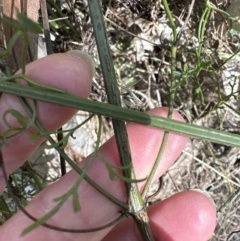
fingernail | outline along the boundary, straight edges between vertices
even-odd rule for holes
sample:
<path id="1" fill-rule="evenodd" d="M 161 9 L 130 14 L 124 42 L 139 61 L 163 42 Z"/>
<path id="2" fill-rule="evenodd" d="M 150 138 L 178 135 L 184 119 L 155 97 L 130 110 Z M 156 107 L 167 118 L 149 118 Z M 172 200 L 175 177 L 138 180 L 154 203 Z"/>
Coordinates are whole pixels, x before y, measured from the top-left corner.
<path id="1" fill-rule="evenodd" d="M 93 77 L 95 74 L 95 65 L 93 60 L 91 56 L 87 53 L 83 51 L 77 50 L 71 50 L 65 53 L 69 54 L 74 55 L 84 60 L 84 62 L 86 62 L 90 67 L 92 74 Z"/>
<path id="2" fill-rule="evenodd" d="M 216 205 L 210 194 L 208 192 L 198 189 L 191 189 L 191 191 L 195 191 L 205 195 L 212 203 L 215 208 L 216 206 Z"/>

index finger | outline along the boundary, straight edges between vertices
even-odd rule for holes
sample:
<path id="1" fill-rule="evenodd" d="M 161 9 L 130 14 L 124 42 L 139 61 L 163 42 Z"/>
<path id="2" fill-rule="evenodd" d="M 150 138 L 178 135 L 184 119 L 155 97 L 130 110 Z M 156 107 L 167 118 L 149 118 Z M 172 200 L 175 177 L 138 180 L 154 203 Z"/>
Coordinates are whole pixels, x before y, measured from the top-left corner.
<path id="1" fill-rule="evenodd" d="M 98 227 L 110 222 L 119 216 L 120 207 L 110 201 L 91 186 L 83 179 L 78 189 L 79 199 L 82 207 L 81 212 L 73 213 L 72 198 L 68 199 L 61 208 L 47 223 L 59 227 L 69 229 L 85 229 Z M 127 127 L 133 163 L 136 173 L 137 179 L 147 176 L 156 158 L 163 136 L 164 131 L 147 126 L 140 125 L 135 123 L 130 123 Z M 57 182 L 49 186 L 36 196 L 27 208 L 28 212 L 38 218 L 50 211 L 56 204 L 53 199 L 61 196 L 68 191 L 76 182 L 79 175 L 73 170 L 64 176 Z M 111 180 L 105 165 L 97 155 L 93 161 L 87 173 L 94 181 L 112 195 L 123 202 L 127 202 L 127 195 L 125 191 L 124 184 L 121 180 L 117 178 Z M 51 240 L 86 240 L 90 241 L 101 240 L 113 227 L 112 225 L 110 228 L 99 231 L 96 233 L 63 233 L 41 227 L 37 228 L 23 238 L 18 240 Z M 178 134 L 170 133 L 165 152 L 157 172 L 156 177 L 162 175 L 180 154 L 187 141 L 187 137 Z M 10 230 L 15 223 L 14 232 L 11 233 L 11 238 L 19 238 L 22 230 L 33 222 L 20 212 L 4 225 L 1 230 L 4 234 L 5 239 L 9 239 L 9 234 L 6 230 Z M 118 166 L 120 162 L 114 136 L 101 147 L 99 151 L 110 164 L 114 166 Z M 167 117 L 167 108 L 158 108 L 150 111 L 153 114 Z M 177 120 L 183 120 L 179 113 L 173 112 L 173 118 Z M 82 168 L 87 164 L 91 156 L 79 164 Z M 142 188 L 143 184 L 142 182 L 138 184 Z"/>
<path id="2" fill-rule="evenodd" d="M 71 51 L 70 53 L 60 54 L 54 54 L 31 63 L 26 66 L 26 75 L 32 79 L 42 84 L 61 89 L 82 97 L 87 98 L 91 89 L 91 83 L 94 72 L 94 65 L 92 60 L 86 53 L 78 51 Z M 33 133 L 31 129 L 27 129 L 16 136 L 8 140 L 8 146 L 4 146 L 2 151 L 7 173 L 10 173 L 17 169 L 38 147 L 43 142 L 44 138 L 41 137 L 32 143 L 29 136 Z M 77 110 L 58 105 L 37 101 L 37 117 L 47 131 L 53 131 L 58 129 L 64 124 L 75 114 Z M 4 122 L 3 118 L 5 111 L 12 109 L 16 110 L 22 114 L 26 119 L 30 118 L 16 96 L 3 93 L 0 102 L 0 135 L 9 128 Z M 18 123 L 17 119 L 8 114 L 7 119 L 8 123 L 15 127 L 22 126 Z M 5 182 L 2 176 L 2 170 L 0 170 L 0 195 L 5 187 Z"/>

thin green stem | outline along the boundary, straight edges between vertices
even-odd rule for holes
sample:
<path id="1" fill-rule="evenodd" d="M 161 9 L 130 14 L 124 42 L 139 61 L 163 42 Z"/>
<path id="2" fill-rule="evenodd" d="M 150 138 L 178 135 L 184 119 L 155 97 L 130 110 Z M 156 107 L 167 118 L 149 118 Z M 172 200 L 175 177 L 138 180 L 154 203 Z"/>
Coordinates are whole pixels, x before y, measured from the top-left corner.
<path id="1" fill-rule="evenodd" d="M 199 22 L 198 32 L 198 36 L 199 46 L 198 51 L 199 57 L 202 51 L 202 47 L 204 40 L 204 33 L 206 28 L 207 20 L 210 14 L 211 10 L 209 6 L 208 1 L 206 1 L 206 6 L 202 15 Z"/>
<path id="2" fill-rule="evenodd" d="M 67 106 L 73 108 L 86 111 L 97 114 L 110 117 L 115 119 L 119 119 L 128 122 L 133 122 L 154 127 L 168 131 L 186 135 L 190 137 L 207 140 L 224 145 L 240 147 L 240 136 L 235 134 L 195 125 L 174 120 L 162 117 L 152 115 L 144 113 L 129 109 L 125 109 L 120 107 L 108 104 L 93 101 L 84 99 L 83 98 L 66 93 L 59 93 L 51 91 L 43 90 L 39 90 L 33 87 L 19 84 L 0 81 L 0 92 L 4 92 L 18 96 L 31 98 L 37 100 L 58 104 L 63 106 Z"/>
<path id="3" fill-rule="evenodd" d="M 163 0 L 162 2 L 164 6 L 165 11 L 169 20 L 171 28 L 172 28 L 173 38 L 173 44 L 175 43 L 177 39 L 177 35 L 176 26 L 170 10 L 168 6 L 168 4 L 167 0 Z"/>
<path id="4" fill-rule="evenodd" d="M 117 106 L 121 107 L 120 93 L 118 87 L 116 79 L 115 72 L 111 56 L 109 45 L 107 39 L 105 25 L 103 18 L 103 14 L 101 10 L 100 4 L 98 0 L 88 0 L 89 8 L 94 30 L 95 37 L 97 44 L 100 60 L 104 78 L 104 82 L 108 98 L 109 103 Z M 147 216 L 145 209 L 145 205 L 140 195 L 137 184 L 136 182 L 124 182 L 125 186 L 128 196 L 128 202 L 129 206 L 128 211 L 132 215 L 134 220 L 138 227 L 143 239 L 147 241 L 154 241 L 153 235 L 149 226 L 148 222 L 148 218 L 142 218 Z M 130 168 L 122 169 L 123 175 L 127 178 L 136 180 L 136 177 L 132 165 L 132 161 L 126 126 L 124 122 L 117 119 L 113 119 L 113 126 L 118 150 L 121 164 L 123 166 L 127 166 L 131 165 Z"/>
<path id="5" fill-rule="evenodd" d="M 79 168 L 77 164 L 65 153 L 59 145 L 56 145 L 56 143 L 48 133 L 47 135 L 47 132 L 40 122 L 39 122 L 37 118 L 35 118 L 35 123 L 38 129 L 50 143 L 50 144 L 55 146 L 55 148 L 58 152 L 68 163 L 79 175 L 83 175 L 83 170 Z M 117 205 L 118 205 L 123 208 L 127 208 L 127 204 L 119 200 L 106 191 L 95 182 L 89 177 L 85 174 L 84 177 L 85 181 L 86 181 L 94 188 L 111 201 Z M 23 104 L 24 102 L 24 107 L 27 112 L 30 115 L 28 116 L 32 116 L 33 112 L 30 107 L 26 101 L 27 100 L 22 99 Z"/>
<path id="6" fill-rule="evenodd" d="M 22 58 L 21 63 L 21 68 L 22 68 L 21 70 L 22 74 L 25 74 L 26 58 L 28 49 L 29 41 L 28 33 L 24 30 L 23 31 L 24 41 L 23 52 L 21 58 Z"/>
<path id="7" fill-rule="evenodd" d="M 96 41 L 97 43 L 100 60 L 103 73 L 104 77 L 104 82 L 108 98 L 109 103 L 117 106 L 121 106 L 120 94 L 117 83 L 114 68 L 111 57 L 109 46 L 107 41 L 106 32 L 104 21 L 102 16 L 103 16 L 98 0 L 89 1 L 89 8 L 92 19 Z M 115 133 L 117 145 L 119 153 L 121 163 L 123 166 L 127 165 L 131 162 L 131 158 L 130 151 L 126 129 L 124 122 L 117 120 L 113 120 L 114 133 Z M 131 174 L 130 167 L 129 169 L 124 171 L 126 176 L 130 178 Z M 129 192 L 131 185 L 126 183 L 127 192 Z"/>
<path id="8" fill-rule="evenodd" d="M 169 20 L 170 21 L 173 35 L 173 44 L 170 49 L 171 51 L 171 70 L 170 79 L 171 83 L 170 90 L 170 97 L 168 113 L 168 118 L 171 119 L 172 117 L 174 102 L 175 95 L 176 91 L 176 88 L 172 88 L 177 85 L 176 84 L 177 82 L 175 74 L 176 67 L 176 54 L 177 48 L 174 43 L 176 43 L 177 39 L 176 27 L 171 13 L 168 6 L 167 0 L 163 0 L 163 4 Z M 151 170 L 143 190 L 141 195 L 143 200 L 146 201 L 146 196 L 152 182 L 157 171 L 166 147 L 167 142 L 169 134 L 169 132 L 165 130 L 163 138 L 157 157 Z"/>
<path id="9" fill-rule="evenodd" d="M 73 206 L 74 212 L 77 212 L 81 210 L 78 191 L 80 185 L 92 163 L 98 151 L 99 147 L 101 132 L 101 127 L 102 123 L 100 117 L 99 119 L 99 126 L 97 144 L 96 150 L 90 158 L 82 170 L 82 172 L 78 177 L 76 181 L 72 187 L 65 193 L 61 196 L 54 199 L 54 200 L 57 204 L 47 213 L 25 229 L 24 229 L 22 233 L 25 234 L 29 233 L 31 231 L 41 225 L 42 225 L 48 221 L 53 215 L 57 213 L 64 203 L 71 197 L 72 197 L 73 201 Z M 91 232 L 91 229 L 89 229 L 89 232 Z"/>
<path id="10" fill-rule="evenodd" d="M 16 74 L 9 76 L 5 78 L 4 77 L 4 81 L 7 81 L 14 82 L 18 79 L 22 79 L 26 81 L 29 85 L 34 85 L 32 86 L 38 87 L 44 89 L 46 89 L 61 93 L 67 93 L 67 92 L 60 89 L 44 85 L 34 81 L 25 75 L 23 74 Z"/>

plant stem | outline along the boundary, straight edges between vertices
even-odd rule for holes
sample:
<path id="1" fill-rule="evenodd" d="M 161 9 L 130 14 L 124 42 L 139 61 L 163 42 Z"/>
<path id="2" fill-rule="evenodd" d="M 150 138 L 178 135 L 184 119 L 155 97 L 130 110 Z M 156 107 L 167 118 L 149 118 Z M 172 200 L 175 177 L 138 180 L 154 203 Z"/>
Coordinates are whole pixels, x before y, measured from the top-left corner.
<path id="1" fill-rule="evenodd" d="M 171 83 L 170 90 L 170 99 L 169 103 L 168 116 L 167 118 L 171 119 L 172 117 L 174 101 L 176 90 L 176 88 L 172 88 L 176 85 L 176 79 L 175 72 L 176 66 L 175 68 L 176 62 L 176 52 L 177 48 L 175 45 L 177 41 L 177 33 L 175 23 L 172 16 L 171 12 L 168 6 L 167 0 L 163 0 L 164 9 L 165 9 L 168 18 L 170 22 L 170 25 L 172 29 L 173 37 L 172 45 L 170 49 L 171 51 L 171 70 L 170 79 Z M 165 131 L 159 151 L 157 155 L 157 157 L 148 177 L 145 185 L 141 195 L 143 200 L 146 201 L 146 199 L 147 193 L 154 178 L 154 176 L 158 168 L 162 158 L 167 142 L 169 134 L 169 132 Z"/>
<path id="2" fill-rule="evenodd" d="M 47 132 L 40 122 L 39 122 L 37 118 L 35 119 L 35 123 L 37 127 L 40 131 L 42 133 L 47 133 L 43 136 L 51 143 L 49 144 L 54 145 L 54 147 L 58 152 L 68 163 L 79 175 L 83 175 L 83 170 L 79 168 L 79 167 L 63 150 L 60 146 L 56 145 L 55 141 L 52 138 Z M 91 186 L 97 190 L 103 195 L 111 201 L 117 205 L 118 205 L 121 207 L 126 208 L 126 204 L 116 198 L 110 194 L 102 188 L 88 176 L 86 175 L 88 174 L 84 174 L 84 178 Z M 26 112 L 27 111 L 30 116 L 32 115 L 32 111 L 31 109 L 25 101 Z"/>
<path id="3" fill-rule="evenodd" d="M 115 72 L 111 56 L 109 45 L 107 39 L 105 26 L 103 18 L 103 14 L 98 0 L 88 0 L 89 8 L 92 21 L 100 59 L 102 69 L 104 78 L 104 82 L 108 98 L 109 103 L 117 106 L 121 107 L 120 93 L 118 87 L 116 79 Z M 144 202 L 143 202 L 139 192 L 137 182 L 124 182 L 126 190 L 128 197 L 128 202 L 129 206 L 128 211 L 133 218 L 138 227 L 140 232 L 144 241 L 154 241 L 153 235 L 150 228 Z M 123 166 L 127 166 L 131 165 L 130 167 L 122 170 L 124 176 L 131 179 L 136 179 L 136 178 L 132 164 L 132 160 L 126 127 L 125 123 L 122 120 L 114 119 L 112 121 L 118 150 L 121 164 Z"/>
<path id="4" fill-rule="evenodd" d="M 53 103 L 97 114 L 121 120 L 128 122 L 133 122 L 154 127 L 168 131 L 186 135 L 190 137 L 211 141 L 215 143 L 223 144 L 223 145 L 240 147 L 240 137 L 239 135 L 204 127 L 199 126 L 166 118 L 148 114 L 129 109 L 125 109 L 120 107 L 104 103 L 97 102 L 89 100 L 76 96 L 66 93 L 61 93 L 45 90 L 40 90 L 30 86 L 13 83 L 11 83 L 4 81 L 0 81 L 0 92 L 4 92 L 18 96 L 27 97 L 32 99 L 39 100 L 46 102 Z"/>

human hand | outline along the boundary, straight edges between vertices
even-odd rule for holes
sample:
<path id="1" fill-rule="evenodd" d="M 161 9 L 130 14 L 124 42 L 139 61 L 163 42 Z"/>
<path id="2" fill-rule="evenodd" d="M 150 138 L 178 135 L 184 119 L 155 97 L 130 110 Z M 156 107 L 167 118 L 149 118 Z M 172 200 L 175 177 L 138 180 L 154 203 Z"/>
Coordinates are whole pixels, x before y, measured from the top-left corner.
<path id="1" fill-rule="evenodd" d="M 203 241 L 209 239 L 214 231 L 216 220 L 216 212 L 212 201 L 200 192 L 192 191 L 186 191 L 174 195 L 159 203 L 154 204 L 147 209 L 150 220 L 150 225 L 154 234 L 156 241 L 162 240 L 166 241 L 185 240 Z M 52 55 L 29 64 L 26 69 L 26 74 L 33 79 L 47 85 L 65 90 L 82 97 L 87 98 L 91 88 L 91 81 L 94 71 L 93 62 L 84 54 L 71 54 L 67 53 Z M 94 233 L 66 233 L 52 230 L 41 226 L 21 238 L 21 231 L 33 222 L 22 213 L 18 212 L 0 228 L 0 240 L 23 241 L 35 240 L 60 241 L 86 240 L 91 241 L 106 240 L 142 240 L 132 219 L 128 217 L 115 226 Z M 47 222 L 55 226 L 74 229 L 98 227 L 115 219 L 119 214 L 120 208 L 109 201 L 84 181 L 80 184 L 79 193 L 82 210 L 75 214 L 72 209 L 72 200 L 67 200 L 63 207 Z M 129 123 L 127 127 L 134 166 L 138 179 L 145 178 L 148 174 L 156 157 L 164 132 L 157 129 L 133 123 Z M 73 169 L 58 181 L 46 188 L 34 198 L 26 208 L 29 213 L 38 218 L 42 216 L 52 209 L 55 204 L 53 199 L 60 196 L 69 190 L 74 184 L 78 175 Z M 37 148 L 44 139 L 39 137 L 34 143 L 30 143 L 31 130 L 26 131 L 9 140 L 10 145 L 3 148 L 4 163 L 9 174 L 20 166 Z M 48 131 L 56 130 L 69 120 L 76 112 L 76 110 L 43 102 L 37 102 L 37 117 Z M 126 201 L 124 186 L 120 180 L 110 180 L 106 168 L 102 162 L 96 157 L 88 172 L 89 176 L 102 187 L 122 201 Z M 161 163 L 156 174 L 156 178 L 164 174 L 180 154 L 187 141 L 187 137 L 176 134 L 170 133 Z M 3 94 L 0 103 L 0 132 L 3 133 L 7 128 L 3 121 L 3 113 L 9 109 L 15 109 L 28 116 L 15 95 Z M 108 142 L 103 145 L 100 150 L 103 156 L 114 165 L 120 165 L 115 141 L 112 137 Z M 158 108 L 147 112 L 160 116 L 167 116 L 167 108 Z M 5 186 L 1 170 L 0 175 L 0 194 Z M 172 118 L 183 122 L 182 117 L 175 111 Z M 17 124 L 15 119 L 8 119 L 15 127 Z M 80 168 L 84 166 L 88 158 L 80 164 Z M 139 189 L 143 188 L 144 182 L 140 182 Z"/>

